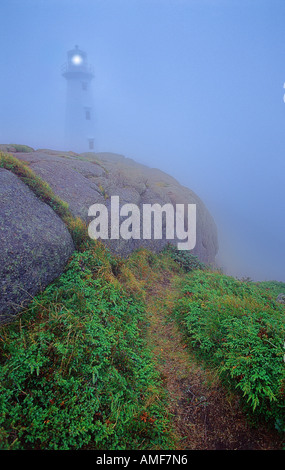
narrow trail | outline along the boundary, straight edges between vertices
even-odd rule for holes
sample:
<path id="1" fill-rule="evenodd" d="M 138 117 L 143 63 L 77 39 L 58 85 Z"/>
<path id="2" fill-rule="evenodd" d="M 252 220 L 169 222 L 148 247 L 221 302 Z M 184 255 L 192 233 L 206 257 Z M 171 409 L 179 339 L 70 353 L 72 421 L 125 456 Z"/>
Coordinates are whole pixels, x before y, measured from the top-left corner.
<path id="1" fill-rule="evenodd" d="M 149 321 L 149 327 L 148 340 L 154 354 L 157 367 L 161 374 L 170 398 L 170 412 L 173 416 L 173 424 L 175 432 L 175 449 L 180 450 L 277 450 L 282 449 L 282 444 L 276 433 L 260 427 L 256 429 L 251 428 L 239 406 L 238 399 L 224 390 L 216 377 L 197 362 L 186 347 L 182 334 L 170 314 L 178 291 L 173 278 L 165 275 L 159 282 L 149 286 L 147 290 L 147 301 Z"/>

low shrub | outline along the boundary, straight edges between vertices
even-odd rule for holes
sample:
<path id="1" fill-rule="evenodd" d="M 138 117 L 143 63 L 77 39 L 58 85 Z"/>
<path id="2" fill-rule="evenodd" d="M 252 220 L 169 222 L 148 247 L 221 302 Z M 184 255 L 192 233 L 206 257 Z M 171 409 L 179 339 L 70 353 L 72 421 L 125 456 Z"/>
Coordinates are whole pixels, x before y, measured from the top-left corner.
<path id="1" fill-rule="evenodd" d="M 169 255 L 172 259 L 182 267 L 185 272 L 191 272 L 192 270 L 199 269 L 205 269 L 206 265 L 199 260 L 197 256 L 192 255 L 188 250 L 180 250 L 178 249 L 173 245 L 169 243 L 165 247 L 162 251 L 162 253 Z"/>
<path id="2" fill-rule="evenodd" d="M 183 290 L 183 294 L 176 304 L 174 314 L 188 337 L 189 343 L 198 356 L 206 361 L 217 369 L 220 376 L 226 384 L 240 392 L 244 404 L 253 416 L 259 416 L 272 423 L 281 431 L 285 430 L 284 400 L 285 396 L 285 369 L 284 365 L 285 311 L 284 307 L 277 303 L 268 291 L 251 283 L 244 283 L 222 274 L 206 272 L 199 270 L 188 275 Z"/>
<path id="3" fill-rule="evenodd" d="M 114 450 L 125 449 L 169 448 L 169 433 L 170 423 L 160 386 L 160 379 L 155 371 L 150 354 L 147 349 L 144 334 L 145 312 L 143 304 L 126 293 L 116 280 L 112 281 L 112 271 L 99 244 L 83 253 L 75 253 L 66 271 L 41 294 L 34 298 L 28 309 L 18 321 L 0 328 L 0 436 L 2 449 L 110 449 Z"/>

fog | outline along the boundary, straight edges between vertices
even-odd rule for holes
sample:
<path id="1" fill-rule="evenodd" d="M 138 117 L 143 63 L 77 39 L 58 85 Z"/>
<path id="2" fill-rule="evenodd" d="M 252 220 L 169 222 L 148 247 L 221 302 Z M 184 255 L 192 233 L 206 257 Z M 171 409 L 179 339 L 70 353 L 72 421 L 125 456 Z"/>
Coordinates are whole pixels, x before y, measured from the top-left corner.
<path id="1" fill-rule="evenodd" d="M 120 153 L 146 165 L 163 170 L 197 193 L 204 202 L 215 219 L 218 229 L 220 250 L 218 260 L 226 273 L 239 277 L 250 277 L 255 280 L 285 280 L 284 162 L 285 138 L 285 104 L 283 99 L 285 76 L 285 0 L 0 0 L 1 29 L 0 120 L 0 143 L 26 144 L 34 148 L 51 148 L 59 150 L 74 150 L 65 148 L 64 129 L 66 98 L 66 81 L 61 74 L 62 65 L 66 62 L 67 52 L 77 44 L 86 52 L 95 74 L 92 85 L 95 114 L 95 151 Z"/>

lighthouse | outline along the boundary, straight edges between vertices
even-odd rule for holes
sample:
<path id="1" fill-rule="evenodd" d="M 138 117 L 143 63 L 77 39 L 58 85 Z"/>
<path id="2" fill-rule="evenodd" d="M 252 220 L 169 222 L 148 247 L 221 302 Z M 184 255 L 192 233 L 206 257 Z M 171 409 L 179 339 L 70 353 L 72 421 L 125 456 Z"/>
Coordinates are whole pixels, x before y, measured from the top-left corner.
<path id="1" fill-rule="evenodd" d="M 77 46 L 75 48 L 67 52 L 67 62 L 63 65 L 62 74 L 65 79 L 67 84 L 66 97 L 66 111 L 65 134 L 65 145 L 67 150 L 78 152 L 94 151 L 94 116 L 92 92 L 91 87 L 91 83 L 94 76 L 92 69 L 88 63 L 86 53 Z"/>

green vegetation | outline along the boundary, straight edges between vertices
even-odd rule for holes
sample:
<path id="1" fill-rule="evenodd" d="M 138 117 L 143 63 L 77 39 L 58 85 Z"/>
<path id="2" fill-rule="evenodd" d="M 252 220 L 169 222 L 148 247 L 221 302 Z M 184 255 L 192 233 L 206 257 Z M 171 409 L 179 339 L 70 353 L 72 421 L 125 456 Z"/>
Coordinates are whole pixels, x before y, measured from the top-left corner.
<path id="1" fill-rule="evenodd" d="M 4 168 L 12 172 L 20 178 L 34 193 L 37 197 L 51 207 L 63 221 L 66 225 L 73 239 L 74 245 L 77 250 L 85 249 L 90 244 L 86 224 L 79 218 L 74 218 L 71 213 L 68 207 L 68 204 L 55 195 L 49 185 L 38 176 L 29 168 L 27 164 L 14 157 L 11 155 L 0 152 L 0 167 Z"/>
<path id="2" fill-rule="evenodd" d="M 285 294 L 285 283 L 276 281 L 265 281 L 261 282 L 257 282 L 256 285 L 268 291 L 270 291 L 271 294 L 277 298 L 278 295 L 281 294 Z"/>
<path id="3" fill-rule="evenodd" d="M 188 275 L 183 284 L 183 295 L 177 301 L 174 311 L 175 315 L 183 329 L 187 334 L 189 344 L 196 354 L 210 365 L 216 368 L 219 375 L 227 385 L 241 394 L 243 402 L 253 414 L 250 416 L 259 416 L 272 423 L 281 431 L 285 429 L 284 399 L 285 395 L 285 371 L 283 358 L 284 354 L 285 322 L 284 307 L 277 303 L 268 291 L 251 283 L 244 283 L 227 276 L 217 273 L 198 270 Z"/>
<path id="4" fill-rule="evenodd" d="M 4 151 L 9 152 L 14 152 L 29 153 L 34 151 L 34 149 L 26 145 L 12 144 L 8 144 L 10 145 L 2 145 L 0 146 L 0 150 L 3 148 Z"/>
<path id="5" fill-rule="evenodd" d="M 146 314 L 147 292 L 162 294 L 165 273 L 175 273 L 178 297 L 175 301 L 172 314 L 188 339 L 186 343 L 208 367 L 214 368 L 227 386 L 239 393 L 247 409 L 249 418 L 263 418 L 282 433 L 284 425 L 284 382 L 283 344 L 285 333 L 284 306 L 276 303 L 268 291 L 252 284 L 245 283 L 209 270 L 194 270 L 186 274 L 167 252 L 156 255 L 145 250 L 137 250 L 127 261 L 115 257 L 99 242 L 93 242 L 93 246 L 81 252 L 75 252 L 64 273 L 41 294 L 36 296 L 18 320 L 1 328 L 0 335 L 0 411 L 0 440 L 2 449 L 173 449 L 172 415 L 168 411 L 168 398 L 148 343 L 149 320 Z"/>
<path id="6" fill-rule="evenodd" d="M 169 434 L 170 422 L 167 414 L 164 394 L 145 342 L 145 308 L 143 304 L 125 291 L 113 275 L 104 247 L 99 243 L 83 253 L 75 253 L 65 273 L 42 294 L 36 297 L 20 320 L 1 329 L 1 367 L 0 432 L 2 448 L 11 449 L 123 449 L 170 448 Z"/>
<path id="7" fill-rule="evenodd" d="M 163 250 L 162 253 L 169 255 L 185 272 L 189 272 L 196 269 L 204 269 L 206 268 L 205 264 L 201 262 L 198 258 L 190 253 L 186 250 L 178 250 L 175 246 L 171 244 L 167 244 Z"/>
<path id="8" fill-rule="evenodd" d="M 104 198 L 104 199 L 108 199 L 108 197 L 109 197 L 107 193 L 101 184 L 99 184 L 99 188 L 101 193 Z"/>

